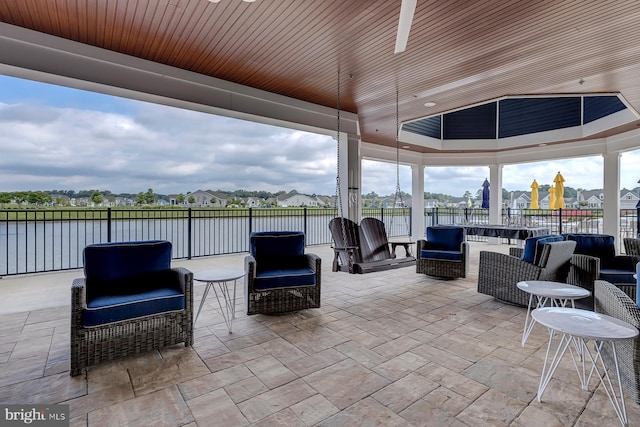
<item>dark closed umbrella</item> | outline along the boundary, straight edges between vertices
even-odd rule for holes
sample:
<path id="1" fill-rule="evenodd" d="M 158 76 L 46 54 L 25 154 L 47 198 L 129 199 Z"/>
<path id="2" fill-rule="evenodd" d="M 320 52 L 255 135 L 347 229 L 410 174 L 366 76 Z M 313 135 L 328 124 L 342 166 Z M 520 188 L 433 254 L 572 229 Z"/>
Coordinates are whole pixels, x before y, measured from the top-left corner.
<path id="1" fill-rule="evenodd" d="M 489 208 L 490 202 L 490 184 L 487 178 L 484 182 L 483 184 L 482 197 L 482 203 L 481 207 L 487 209 Z"/>

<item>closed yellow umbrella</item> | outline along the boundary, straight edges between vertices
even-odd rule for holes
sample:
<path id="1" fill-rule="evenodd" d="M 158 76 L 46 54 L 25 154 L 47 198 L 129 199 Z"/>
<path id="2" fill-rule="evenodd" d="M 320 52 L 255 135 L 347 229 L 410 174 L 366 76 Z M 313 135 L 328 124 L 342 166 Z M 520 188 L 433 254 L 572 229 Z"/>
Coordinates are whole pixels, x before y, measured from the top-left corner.
<path id="1" fill-rule="evenodd" d="M 530 187 L 531 189 L 531 200 L 529 209 L 540 209 L 539 206 L 539 195 L 538 191 L 539 185 L 535 179 L 534 179 Z"/>
<path id="2" fill-rule="evenodd" d="M 556 209 L 556 202 L 555 193 L 555 189 L 552 185 L 549 189 L 549 209 Z"/>
<path id="3" fill-rule="evenodd" d="M 556 197 L 555 208 L 558 209 L 560 208 L 565 209 L 564 192 L 564 184 L 565 180 L 559 171 L 554 179 L 555 185 L 555 199 Z"/>

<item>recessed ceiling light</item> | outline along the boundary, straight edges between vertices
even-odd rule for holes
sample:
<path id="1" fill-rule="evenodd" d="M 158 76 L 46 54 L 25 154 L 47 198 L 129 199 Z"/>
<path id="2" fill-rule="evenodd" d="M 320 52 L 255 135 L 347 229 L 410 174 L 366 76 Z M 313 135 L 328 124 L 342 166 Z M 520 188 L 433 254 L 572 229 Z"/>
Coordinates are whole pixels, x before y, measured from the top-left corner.
<path id="1" fill-rule="evenodd" d="M 427 107 L 433 107 L 437 104 L 434 102 L 426 102 L 424 105 Z"/>
<path id="2" fill-rule="evenodd" d="M 401 147 L 404 149 L 409 149 L 410 147 L 410 145 L 405 145 Z"/>
<path id="3" fill-rule="evenodd" d="M 537 145 L 540 147 L 543 147 L 548 145 L 545 143 L 541 143 Z"/>

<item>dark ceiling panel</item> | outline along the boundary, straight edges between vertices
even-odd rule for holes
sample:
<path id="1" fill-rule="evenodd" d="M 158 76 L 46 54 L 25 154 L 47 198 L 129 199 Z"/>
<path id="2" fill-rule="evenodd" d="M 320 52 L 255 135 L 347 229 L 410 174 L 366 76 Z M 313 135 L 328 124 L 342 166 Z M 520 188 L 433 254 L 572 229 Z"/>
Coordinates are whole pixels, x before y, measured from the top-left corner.
<path id="1" fill-rule="evenodd" d="M 584 115 L 583 122 L 588 123 L 607 116 L 614 113 L 621 111 L 627 108 L 625 104 L 616 96 L 588 96 L 584 98 Z"/>
<path id="2" fill-rule="evenodd" d="M 581 97 L 558 97 L 556 98 L 529 98 L 507 99 L 499 101 L 499 137 L 504 138 L 546 131 L 561 129 L 581 125 Z"/>
<path id="3" fill-rule="evenodd" d="M 466 139 L 496 139 L 496 123 L 497 117 L 496 113 L 497 105 L 496 101 L 489 103 L 476 106 L 445 114 L 443 124 L 443 134 L 445 140 Z"/>

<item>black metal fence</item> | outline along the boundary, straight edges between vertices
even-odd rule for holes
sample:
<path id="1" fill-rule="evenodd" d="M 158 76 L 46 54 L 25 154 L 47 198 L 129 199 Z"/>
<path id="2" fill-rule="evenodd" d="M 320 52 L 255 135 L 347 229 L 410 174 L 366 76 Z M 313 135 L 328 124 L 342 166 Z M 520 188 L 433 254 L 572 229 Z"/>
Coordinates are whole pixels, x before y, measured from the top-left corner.
<path id="1" fill-rule="evenodd" d="M 502 210 L 501 225 L 525 227 L 547 227 L 552 234 L 575 233 L 589 233 L 598 234 L 603 233 L 603 209 L 569 209 L 547 210 L 515 209 L 507 208 Z M 471 208 L 460 209 L 456 208 L 434 208 L 425 210 L 425 226 L 440 224 L 489 224 L 489 215 L 487 209 Z M 621 245 L 623 237 L 637 237 L 640 229 L 640 209 L 627 209 L 620 211 L 620 234 L 617 240 Z M 470 239 L 486 240 L 486 238 L 474 236 L 469 236 Z"/>
<path id="2" fill-rule="evenodd" d="M 248 252 L 248 235 L 254 231 L 298 230 L 305 232 L 307 246 L 331 244 L 328 222 L 337 215 L 336 209 L 318 208 L 257 208 L 237 209 L 217 208 L 187 209 L 104 209 L 0 210 L 0 276 L 82 268 L 82 250 L 86 245 L 94 243 L 161 239 L 173 242 L 173 259 L 190 259 L 195 257 Z M 576 232 L 602 233 L 602 210 L 521 210 L 505 209 L 502 213 L 502 224 L 524 226 L 549 227 L 552 233 Z M 484 209 L 433 208 L 424 210 L 425 226 L 437 224 L 489 224 L 488 210 Z M 363 210 L 362 217 L 374 217 L 383 221 L 390 237 L 412 234 L 411 221 L 412 212 L 410 208 L 396 209 L 372 208 Z M 620 212 L 621 228 L 620 238 L 638 236 L 638 210 L 625 210 Z M 482 237 L 470 236 L 470 239 L 482 240 Z"/>

